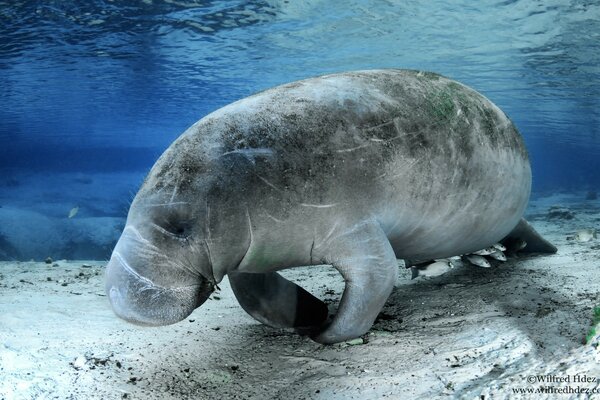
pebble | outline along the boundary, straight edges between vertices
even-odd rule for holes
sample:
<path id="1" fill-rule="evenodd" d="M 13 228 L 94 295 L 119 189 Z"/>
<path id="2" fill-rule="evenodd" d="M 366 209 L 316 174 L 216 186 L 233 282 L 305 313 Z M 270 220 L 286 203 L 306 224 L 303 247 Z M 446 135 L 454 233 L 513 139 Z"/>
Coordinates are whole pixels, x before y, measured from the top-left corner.
<path id="1" fill-rule="evenodd" d="M 86 358 L 83 356 L 79 356 L 72 362 L 72 366 L 76 369 L 79 370 L 84 368 L 86 363 Z"/>

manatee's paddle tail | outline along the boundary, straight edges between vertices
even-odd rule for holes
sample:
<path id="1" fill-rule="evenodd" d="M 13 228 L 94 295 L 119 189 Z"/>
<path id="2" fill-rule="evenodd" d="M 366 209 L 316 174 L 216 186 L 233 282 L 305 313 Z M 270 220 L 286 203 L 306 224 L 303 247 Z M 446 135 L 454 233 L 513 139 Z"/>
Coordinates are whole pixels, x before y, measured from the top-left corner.
<path id="1" fill-rule="evenodd" d="M 503 239 L 502 243 L 506 246 L 508 250 L 518 251 L 524 253 L 544 253 L 553 254 L 557 252 L 557 248 L 541 236 L 525 219 L 521 218 L 520 221 L 510 234 Z M 523 248 L 519 249 L 520 246 L 524 246 Z"/>

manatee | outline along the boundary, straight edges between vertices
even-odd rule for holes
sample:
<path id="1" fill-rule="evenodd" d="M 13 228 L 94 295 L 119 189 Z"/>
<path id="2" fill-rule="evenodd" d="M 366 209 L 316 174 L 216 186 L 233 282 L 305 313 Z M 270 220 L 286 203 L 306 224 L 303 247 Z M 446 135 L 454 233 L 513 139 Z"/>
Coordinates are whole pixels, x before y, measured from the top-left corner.
<path id="1" fill-rule="evenodd" d="M 531 190 L 531 169 L 522 137 L 506 115 L 480 93 L 435 73 L 393 69 L 379 69 L 332 74 L 281 85 L 227 105 L 201 119 L 174 141 L 153 166 L 131 204 L 125 227 L 106 268 L 106 290 L 115 313 L 129 322 L 149 326 L 167 325 L 182 320 L 206 300 L 226 274 L 240 306 L 259 322 L 275 327 L 294 328 L 321 343 L 334 343 L 355 338 L 368 332 L 395 285 L 398 271 L 397 259 L 430 260 L 471 253 L 504 240 L 528 242 L 526 250 L 551 253 L 557 251 L 522 218 Z M 324 264 L 334 266 L 346 281 L 337 314 L 328 318 L 328 307 L 315 296 L 276 272 L 286 268 Z"/>

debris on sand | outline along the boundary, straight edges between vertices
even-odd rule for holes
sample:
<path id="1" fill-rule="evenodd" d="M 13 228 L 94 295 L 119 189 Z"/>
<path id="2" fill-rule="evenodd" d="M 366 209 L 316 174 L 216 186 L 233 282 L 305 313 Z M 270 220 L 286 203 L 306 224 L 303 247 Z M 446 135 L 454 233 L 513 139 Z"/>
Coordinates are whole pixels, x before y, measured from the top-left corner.
<path id="1" fill-rule="evenodd" d="M 87 361 L 85 357 L 83 356 L 78 356 L 71 364 L 76 370 L 80 370 L 84 368 L 86 364 Z"/>

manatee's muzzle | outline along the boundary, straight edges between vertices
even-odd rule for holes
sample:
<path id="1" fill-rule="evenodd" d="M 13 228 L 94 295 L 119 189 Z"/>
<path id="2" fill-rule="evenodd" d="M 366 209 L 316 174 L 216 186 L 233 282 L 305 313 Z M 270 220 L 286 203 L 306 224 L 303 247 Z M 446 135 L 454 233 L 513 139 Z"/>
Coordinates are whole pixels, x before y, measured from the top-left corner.
<path id="1" fill-rule="evenodd" d="M 180 287 L 162 287 L 143 277 L 130 268 L 126 260 L 115 250 L 106 269 L 106 291 L 114 311 L 120 318 L 135 324 L 145 326 L 159 326 L 171 324 L 181 321 L 191 314 L 194 309 L 203 304 L 213 291 L 213 286 L 207 280 Z"/>

